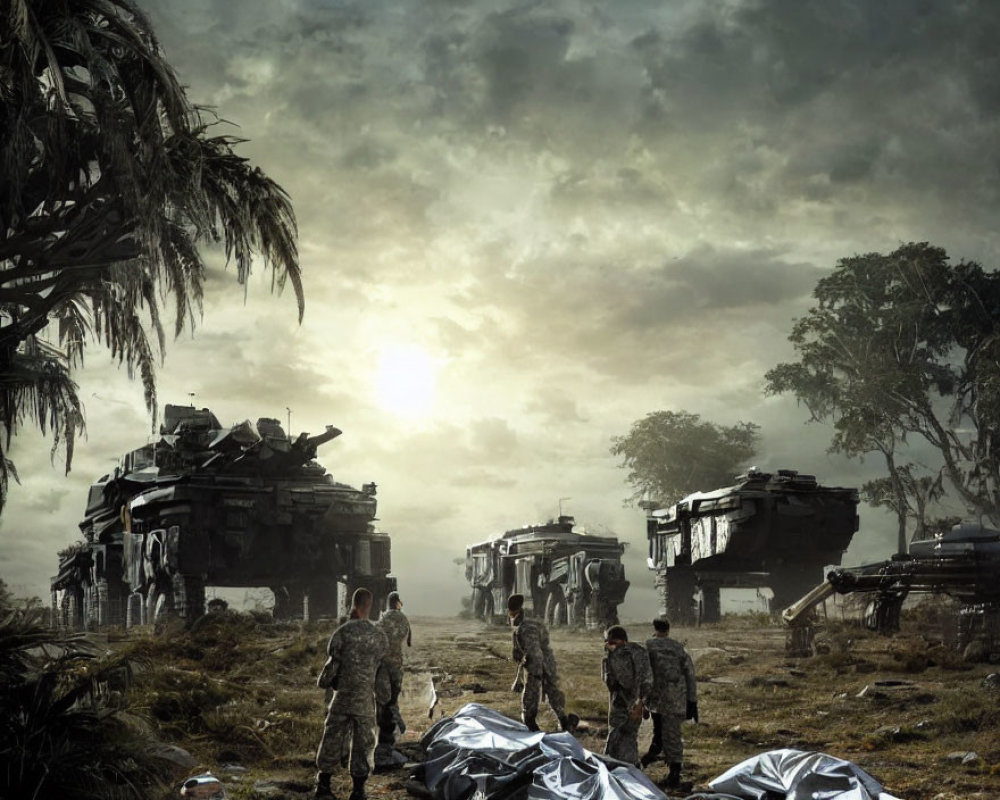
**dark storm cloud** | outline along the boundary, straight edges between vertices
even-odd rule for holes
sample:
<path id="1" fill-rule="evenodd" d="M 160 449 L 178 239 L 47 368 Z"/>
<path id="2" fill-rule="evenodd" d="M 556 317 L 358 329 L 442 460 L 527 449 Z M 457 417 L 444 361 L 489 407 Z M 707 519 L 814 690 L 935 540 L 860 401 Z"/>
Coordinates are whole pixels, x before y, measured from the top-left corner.
<path id="1" fill-rule="evenodd" d="M 703 245 L 685 254 L 653 266 L 597 261 L 586 255 L 525 264 L 515 274 L 498 271 L 483 278 L 460 299 L 472 309 L 490 305 L 514 317 L 514 322 L 483 345 L 499 352 L 518 350 L 524 357 L 545 360 L 573 359 L 600 373 L 624 379 L 637 379 L 676 357 L 679 349 L 687 358 L 694 354 L 680 343 L 708 352 L 704 341 L 700 347 L 695 343 L 714 327 L 739 325 L 741 320 L 771 318 L 775 309 L 802 304 L 821 273 L 805 263 L 789 263 L 776 251 L 732 251 Z M 706 353 L 706 363 L 699 368 L 685 368 L 693 374 L 714 360 L 725 363 L 726 353 Z M 786 317 L 777 314 L 777 325 L 784 324 Z M 517 349 L 507 340 L 516 339 Z"/>
<path id="2" fill-rule="evenodd" d="M 962 229 L 989 220 L 998 198 L 997 116 L 1000 86 L 996 41 L 1000 7 L 986 3 L 837 2 L 608 4 L 582 2 L 401 4 L 388 2 L 302 2 L 247 7 L 238 14 L 218 3 L 191 18 L 217 33 L 222 45 L 197 51 L 198 88 L 225 101 L 226 117 L 245 122 L 269 152 L 295 152 L 311 169 L 287 167 L 305 234 L 333 244 L 350 238 L 361 251 L 389 235 L 419 244 L 465 223 L 447 203 L 455 183 L 471 165 L 485 172 L 522 161 L 525 171 L 541 151 L 555 155 L 547 212 L 555 219 L 604 207 L 609 213 L 638 206 L 676 215 L 678 203 L 712 203 L 712 225 L 747 238 L 783 219 L 822 228 L 876 237 L 915 223 L 921 213 L 936 218 L 971 195 L 978 203 L 953 221 Z M 172 27 L 169 44 L 193 54 L 176 17 L 164 15 Z M 367 260 L 367 279 L 379 277 Z"/>

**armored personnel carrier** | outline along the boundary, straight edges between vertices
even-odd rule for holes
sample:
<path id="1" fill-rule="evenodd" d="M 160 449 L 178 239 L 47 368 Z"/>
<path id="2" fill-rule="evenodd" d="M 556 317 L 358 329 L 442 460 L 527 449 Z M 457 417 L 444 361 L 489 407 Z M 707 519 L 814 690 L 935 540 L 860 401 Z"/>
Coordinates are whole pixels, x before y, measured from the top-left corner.
<path id="1" fill-rule="evenodd" d="M 556 521 L 509 530 L 496 538 L 467 547 L 466 556 L 466 578 L 472 587 L 472 611 L 476 617 L 487 620 L 506 613 L 506 601 L 511 594 L 519 593 L 525 596 L 527 612 L 543 618 L 550 625 L 586 625 L 590 627 L 604 627 L 618 623 L 617 608 L 624 600 L 629 583 L 625 578 L 621 558 L 625 545 L 612 536 L 597 536 L 575 531 L 574 517 L 560 515 Z"/>
<path id="2" fill-rule="evenodd" d="M 169 614 L 190 623 L 205 611 L 205 587 L 269 587 L 275 595 L 274 617 L 337 615 L 344 607 L 338 600 L 338 587 L 347 598 L 356 586 L 367 586 L 375 595 L 375 609 L 383 608 L 386 595 L 396 587 L 390 572 L 390 538 L 375 530 L 376 484 L 366 484 L 360 491 L 337 481 L 315 460 L 317 448 L 342 433 L 331 425 L 318 436 L 288 437 L 277 420 L 265 418 L 225 428 L 210 410 L 167 404 L 159 440 L 125 454 L 119 467 L 91 487 L 80 528 L 85 541 L 61 553 L 59 572 L 51 581 L 54 619 L 71 629 L 152 623 Z"/>
<path id="3" fill-rule="evenodd" d="M 655 583 L 661 598 L 661 612 L 679 624 L 717 621 L 721 615 L 720 588 L 769 587 L 772 591 L 771 611 L 780 611 L 821 580 L 823 566 L 838 565 L 859 525 L 857 489 L 820 486 L 815 477 L 787 469 L 768 474 L 755 468 L 738 477 L 734 486 L 691 494 L 673 506 L 652 511 L 647 517 L 648 567 L 656 573 Z"/>

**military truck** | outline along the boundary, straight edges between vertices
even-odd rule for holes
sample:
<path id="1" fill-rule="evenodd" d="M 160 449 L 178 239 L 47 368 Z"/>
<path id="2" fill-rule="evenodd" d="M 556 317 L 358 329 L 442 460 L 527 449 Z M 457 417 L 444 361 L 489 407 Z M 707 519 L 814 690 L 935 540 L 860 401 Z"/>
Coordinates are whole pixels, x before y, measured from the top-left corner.
<path id="1" fill-rule="evenodd" d="M 318 436 L 288 437 L 276 419 L 260 418 L 254 427 L 247 421 L 225 428 L 209 409 L 167 404 L 158 440 L 125 454 L 119 466 L 91 486 L 81 527 L 84 541 L 62 553 L 58 573 L 51 581 L 53 617 L 63 627 L 74 629 L 152 624 L 170 614 L 190 624 L 205 612 L 205 587 L 268 587 L 273 593 L 275 618 L 334 616 L 342 612 L 353 589 L 362 585 L 374 591 L 376 609 L 383 608 L 386 595 L 397 586 L 390 573 L 390 537 L 376 530 L 376 486 L 372 482 L 358 490 L 336 481 L 315 459 L 317 448 L 342 433 L 330 425 Z"/>
<path id="2" fill-rule="evenodd" d="M 576 531 L 574 517 L 562 515 L 556 520 L 509 530 L 494 539 L 469 546 L 466 552 L 466 579 L 472 587 L 471 609 L 475 617 L 489 621 L 506 613 L 506 601 L 511 594 L 519 593 L 525 596 L 526 613 L 542 618 L 550 625 L 585 625 L 589 627 L 604 627 L 618 623 L 617 606 L 623 602 L 629 583 L 625 578 L 621 559 L 625 545 L 612 536 L 596 536 Z"/>
<path id="3" fill-rule="evenodd" d="M 737 477 L 734 485 L 712 491 L 692 493 L 673 506 L 651 511 L 647 518 L 648 568 L 656 573 L 655 584 L 660 597 L 660 612 L 679 624 L 718 621 L 721 615 L 720 588 L 771 588 L 771 612 L 779 612 L 821 580 L 824 566 L 838 565 L 859 525 L 857 489 L 819 486 L 814 476 L 783 468 L 772 474 L 754 468 Z"/>

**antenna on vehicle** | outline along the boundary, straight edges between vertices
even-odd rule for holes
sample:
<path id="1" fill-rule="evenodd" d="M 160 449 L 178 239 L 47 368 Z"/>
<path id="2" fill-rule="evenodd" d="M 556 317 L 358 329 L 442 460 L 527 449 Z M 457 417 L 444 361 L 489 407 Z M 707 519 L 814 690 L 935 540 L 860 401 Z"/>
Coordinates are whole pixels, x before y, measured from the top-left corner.
<path id="1" fill-rule="evenodd" d="M 290 442 L 292 437 L 291 426 L 291 411 L 290 407 L 286 407 L 287 417 L 287 428 L 286 432 Z"/>

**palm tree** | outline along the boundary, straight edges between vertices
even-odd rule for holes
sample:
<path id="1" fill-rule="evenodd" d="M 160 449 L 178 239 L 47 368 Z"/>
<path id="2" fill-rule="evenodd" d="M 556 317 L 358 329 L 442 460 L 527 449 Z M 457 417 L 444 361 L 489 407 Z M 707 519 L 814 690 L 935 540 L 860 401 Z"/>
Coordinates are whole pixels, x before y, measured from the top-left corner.
<path id="1" fill-rule="evenodd" d="M 301 320 L 304 302 L 297 257 L 295 218 L 290 199 L 280 186 L 233 150 L 241 139 L 214 132 L 218 119 L 190 102 L 161 50 L 147 18 L 131 0 L 0 0 L 0 463 L 0 509 L 12 467 L 6 456 L 12 434 L 29 422 L 66 444 L 66 469 L 71 465 L 73 437 L 83 430 L 83 414 L 70 369 L 82 363 L 86 343 L 100 342 L 143 383 L 146 405 L 156 421 L 155 361 L 166 343 L 159 305 L 172 297 L 174 307 L 173 332 L 177 335 L 200 314 L 205 267 L 199 247 L 203 242 L 220 242 L 240 284 L 246 284 L 256 254 L 272 275 L 272 290 L 293 286 Z M 57 346 L 40 339 L 43 330 L 50 330 Z"/>

